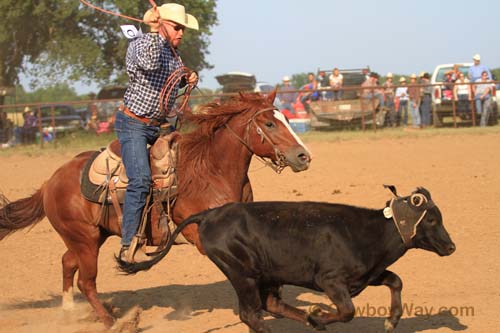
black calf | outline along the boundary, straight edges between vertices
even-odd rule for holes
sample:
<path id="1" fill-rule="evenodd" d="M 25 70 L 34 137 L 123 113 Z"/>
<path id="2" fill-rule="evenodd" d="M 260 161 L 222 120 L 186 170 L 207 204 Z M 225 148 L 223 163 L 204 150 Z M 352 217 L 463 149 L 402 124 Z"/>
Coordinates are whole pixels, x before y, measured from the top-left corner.
<path id="1" fill-rule="evenodd" d="M 444 256 L 454 252 L 455 247 L 442 223 L 442 216 L 427 190 L 420 188 L 407 197 L 395 197 L 383 211 L 337 204 L 310 202 L 271 202 L 233 203 L 192 216 L 182 223 L 173 235 L 172 240 L 185 225 L 197 223 L 202 244 L 209 258 L 218 266 L 231 282 L 239 299 L 241 320 L 257 332 L 270 332 L 261 317 L 261 309 L 273 314 L 311 324 L 318 329 L 323 329 L 324 325 L 338 321 L 345 322 L 353 318 L 355 309 L 351 298 L 357 295 L 368 286 L 387 285 L 391 291 L 391 312 L 385 323 L 386 332 L 391 332 L 396 326 L 402 314 L 401 294 L 402 282 L 398 275 L 385 269 L 400 258 L 410 248 L 422 248 Z M 338 309 L 332 313 L 318 311 L 308 313 L 284 303 L 280 297 L 280 286 L 290 284 L 325 292 Z M 158 257 L 151 262 L 135 264 L 120 268 L 129 273 L 149 268 L 162 258 Z M 171 245 L 167 245 L 161 256 L 169 251 Z"/>

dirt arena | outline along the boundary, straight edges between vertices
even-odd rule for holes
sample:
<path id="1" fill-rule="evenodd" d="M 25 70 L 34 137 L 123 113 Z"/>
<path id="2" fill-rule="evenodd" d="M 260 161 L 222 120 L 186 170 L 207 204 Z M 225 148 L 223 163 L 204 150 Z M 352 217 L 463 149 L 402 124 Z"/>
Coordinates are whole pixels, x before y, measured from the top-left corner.
<path id="1" fill-rule="evenodd" d="M 347 140 L 322 140 L 311 138 L 306 141 L 314 156 L 311 168 L 306 172 L 295 174 L 288 170 L 279 176 L 255 161 L 250 173 L 256 200 L 307 200 L 345 203 L 380 209 L 392 195 L 381 184 L 395 184 L 401 194 L 407 194 L 418 186 L 424 186 L 430 190 L 444 217 L 444 223 L 458 249 L 451 257 L 439 257 L 435 254 L 421 250 L 411 250 L 390 268 L 404 280 L 403 297 L 405 312 L 396 332 L 497 332 L 500 318 L 497 312 L 500 305 L 500 292 L 498 287 L 500 223 L 500 130 L 484 132 L 479 129 L 433 135 L 408 133 L 390 137 L 368 135 Z M 175 246 L 165 260 L 150 271 L 131 276 L 118 275 L 112 255 L 119 249 L 119 238 L 113 237 L 102 247 L 99 263 L 98 288 L 101 299 L 112 305 L 116 317 L 122 317 L 137 304 L 141 309 L 138 325 L 138 332 L 229 333 L 249 332 L 237 315 L 237 300 L 232 288 L 215 266 L 189 245 Z M 63 242 L 45 219 L 29 231 L 21 231 L 0 242 L 0 332 L 103 332 L 101 323 L 96 322 L 85 300 L 77 293 L 77 305 L 74 311 L 64 311 L 60 308 L 62 283 L 60 259 L 65 249 Z M 0 154 L 0 189 L 12 200 L 29 195 L 62 164 L 77 152 L 45 154 L 38 156 Z M 370 287 L 353 300 L 359 312 L 351 323 L 328 325 L 329 332 L 382 332 L 389 305 L 389 290 L 384 287 Z M 322 294 L 294 287 L 286 287 L 284 294 L 286 301 L 304 309 L 315 303 L 330 306 L 329 300 Z M 314 331 L 310 328 L 290 320 L 265 317 L 274 332 L 299 333 Z"/>

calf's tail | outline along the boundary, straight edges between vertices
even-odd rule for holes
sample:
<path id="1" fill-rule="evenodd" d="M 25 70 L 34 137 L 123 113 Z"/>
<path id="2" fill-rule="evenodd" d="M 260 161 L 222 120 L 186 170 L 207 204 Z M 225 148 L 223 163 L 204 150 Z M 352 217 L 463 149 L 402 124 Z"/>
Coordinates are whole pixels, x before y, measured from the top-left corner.
<path id="1" fill-rule="evenodd" d="M 45 213 L 43 205 L 43 187 L 42 187 L 29 197 L 24 198 L 11 202 L 0 192 L 0 240 L 4 239 L 8 235 L 16 231 L 35 224 L 42 220 L 45 216 Z"/>
<path id="2" fill-rule="evenodd" d="M 198 214 L 190 217 L 185 220 L 180 224 L 179 224 L 175 230 L 172 234 L 169 240 L 163 249 L 154 256 L 151 260 L 137 263 L 129 263 L 122 260 L 118 257 L 114 257 L 118 265 L 118 269 L 122 272 L 126 274 L 134 274 L 140 271 L 148 270 L 163 259 L 167 255 L 175 241 L 176 238 L 181 231 L 187 226 L 195 223 L 198 225 L 203 221 L 202 217 Z"/>

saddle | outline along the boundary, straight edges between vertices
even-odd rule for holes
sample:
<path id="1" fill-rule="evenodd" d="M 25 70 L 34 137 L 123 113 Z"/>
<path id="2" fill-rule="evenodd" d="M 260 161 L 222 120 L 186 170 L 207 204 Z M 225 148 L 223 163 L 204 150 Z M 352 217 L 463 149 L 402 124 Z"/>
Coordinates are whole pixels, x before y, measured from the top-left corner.
<path id="1" fill-rule="evenodd" d="M 176 226 L 171 217 L 171 206 L 174 204 L 177 192 L 177 179 L 176 170 L 178 151 L 177 139 L 181 135 L 174 132 L 164 136 L 161 136 L 149 150 L 151 172 L 153 184 L 145 207 L 141 224 L 137 233 L 140 245 L 146 245 L 146 243 L 165 243 L 172 231 Z M 121 230 L 122 216 L 121 206 L 124 201 L 128 180 L 121 156 L 121 146 L 118 140 L 114 140 L 107 147 L 90 158 L 83 170 L 81 178 L 81 192 L 86 199 L 102 205 L 101 215 L 96 224 L 101 224 L 105 227 L 109 227 L 109 208 L 112 204 L 118 218 L 119 227 Z M 177 238 L 178 242 L 188 242 L 184 239 Z"/>

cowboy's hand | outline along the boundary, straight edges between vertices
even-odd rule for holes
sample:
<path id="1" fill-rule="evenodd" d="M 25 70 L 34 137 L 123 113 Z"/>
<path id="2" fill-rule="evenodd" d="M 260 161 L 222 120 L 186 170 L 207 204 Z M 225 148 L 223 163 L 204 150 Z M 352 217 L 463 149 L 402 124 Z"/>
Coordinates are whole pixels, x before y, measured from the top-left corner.
<path id="1" fill-rule="evenodd" d="M 198 73 L 196 71 L 192 71 L 190 74 L 190 75 L 188 79 L 188 84 L 192 85 L 196 85 L 198 81 Z"/>
<path id="2" fill-rule="evenodd" d="M 145 14 L 143 18 L 144 23 L 150 26 L 151 33 L 152 32 L 159 32 L 161 25 L 160 19 L 160 15 L 158 10 L 156 7 L 148 10 Z"/>

